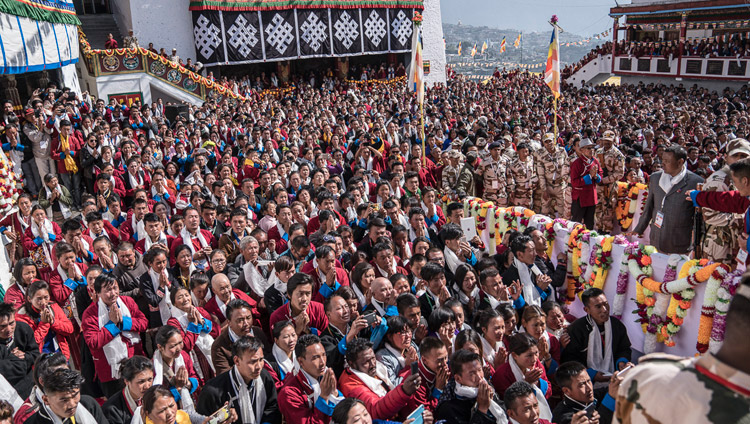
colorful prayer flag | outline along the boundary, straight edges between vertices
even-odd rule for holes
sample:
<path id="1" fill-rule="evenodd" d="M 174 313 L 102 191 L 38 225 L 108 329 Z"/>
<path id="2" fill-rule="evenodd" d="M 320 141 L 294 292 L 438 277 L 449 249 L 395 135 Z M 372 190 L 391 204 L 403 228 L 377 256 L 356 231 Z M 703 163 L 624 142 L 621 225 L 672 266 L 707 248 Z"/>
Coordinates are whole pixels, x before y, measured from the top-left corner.
<path id="1" fill-rule="evenodd" d="M 416 26 L 413 36 L 412 45 L 416 47 L 412 51 L 411 65 L 409 74 L 410 90 L 417 93 L 417 97 L 419 104 L 422 104 L 424 99 L 424 74 L 422 48 L 422 40 L 420 26 Z"/>
<path id="2" fill-rule="evenodd" d="M 506 37 L 503 37 L 503 38 L 500 45 L 500 53 L 504 53 L 506 49 Z"/>
<path id="3" fill-rule="evenodd" d="M 519 48 L 520 47 L 522 34 L 520 32 L 514 43 L 514 47 L 517 48 Z"/>
<path id="4" fill-rule="evenodd" d="M 484 54 L 487 49 L 488 45 L 487 47 L 487 43 L 488 42 L 484 41 L 482 46 L 481 49 L 481 54 Z"/>
<path id="5" fill-rule="evenodd" d="M 560 76 L 559 53 L 559 48 L 558 27 L 554 24 L 549 47 L 547 60 L 544 77 L 545 82 L 550 88 L 555 98 L 560 97 Z"/>
<path id="6" fill-rule="evenodd" d="M 462 47 L 461 42 L 459 42 L 458 47 L 458 56 L 461 56 Z"/>

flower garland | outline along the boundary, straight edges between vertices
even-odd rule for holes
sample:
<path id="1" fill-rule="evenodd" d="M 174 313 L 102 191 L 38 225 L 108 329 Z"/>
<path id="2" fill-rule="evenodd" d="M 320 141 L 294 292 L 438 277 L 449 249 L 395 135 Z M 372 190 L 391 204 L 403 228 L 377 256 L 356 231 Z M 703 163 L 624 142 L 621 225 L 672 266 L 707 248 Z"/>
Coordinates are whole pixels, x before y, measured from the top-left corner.
<path id="1" fill-rule="evenodd" d="M 664 315 L 667 311 L 670 300 L 667 296 L 656 297 L 656 292 L 650 290 L 642 286 L 642 290 L 644 297 L 644 303 L 640 305 L 638 311 L 643 326 L 643 319 L 645 319 L 644 331 L 647 335 L 644 339 L 644 353 L 651 353 L 655 351 L 656 343 L 664 341 L 660 331 L 664 323 Z M 670 255 L 665 273 L 664 279 L 664 283 L 674 281 L 677 277 L 677 265 L 685 258 L 680 255 Z M 642 314 L 644 310 L 641 305 L 646 305 L 645 314 Z"/>
<path id="2" fill-rule="evenodd" d="M 726 277 L 720 285 L 717 291 L 717 297 L 715 305 L 715 314 L 711 330 L 709 346 L 709 351 L 716 354 L 723 342 L 726 329 L 726 317 L 730 303 L 740 283 L 743 273 L 741 270 L 737 270 Z"/>
<path id="3" fill-rule="evenodd" d="M 589 261 L 592 267 L 592 271 L 589 279 L 584 284 L 584 289 L 593 288 L 591 287 L 602 289 L 606 280 L 610 268 L 613 260 L 611 253 L 615 239 L 614 235 L 606 237 L 592 249 L 592 254 L 593 260 Z"/>
<path id="4" fill-rule="evenodd" d="M 628 262 L 630 256 L 638 246 L 638 243 L 630 243 L 626 239 L 624 243 L 625 247 L 621 262 L 616 285 L 616 293 L 612 310 L 612 315 L 619 319 L 622 319 L 630 274 L 629 273 Z"/>
<path id="5" fill-rule="evenodd" d="M 640 191 L 648 188 L 645 184 L 637 183 L 633 183 L 617 182 L 617 188 L 618 204 L 615 210 L 616 219 L 618 220 L 622 229 L 625 230 L 629 229 L 633 221 L 637 206 L 638 206 L 636 202 Z"/>
<path id="6" fill-rule="evenodd" d="M 568 241 L 568 257 L 567 278 L 566 296 L 565 303 L 568 304 L 572 303 L 575 299 L 575 295 L 583 290 L 582 283 L 580 280 L 581 272 L 579 265 L 581 254 L 581 248 L 579 242 L 579 236 L 583 233 L 589 231 L 581 224 L 577 224 L 571 232 Z"/>

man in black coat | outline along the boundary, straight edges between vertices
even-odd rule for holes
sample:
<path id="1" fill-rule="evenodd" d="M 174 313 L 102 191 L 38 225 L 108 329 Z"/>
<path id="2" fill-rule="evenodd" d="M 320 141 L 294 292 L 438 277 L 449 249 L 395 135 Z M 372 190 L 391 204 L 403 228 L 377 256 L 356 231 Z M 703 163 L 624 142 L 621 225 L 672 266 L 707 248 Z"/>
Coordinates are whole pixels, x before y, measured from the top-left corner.
<path id="1" fill-rule="evenodd" d="M 603 290 L 596 288 L 590 288 L 583 292 L 581 298 L 587 315 L 574 321 L 567 329 L 571 342 L 563 349 L 561 362 L 575 361 L 586 365 L 588 374 L 594 383 L 604 383 L 610 380 L 609 374 L 624 368 L 630 363 L 631 355 L 631 344 L 624 324 L 616 318 L 609 315 L 609 305 Z M 611 334 L 607 334 L 609 330 Z"/>
<path id="2" fill-rule="evenodd" d="M 62 368 L 55 371 L 44 379 L 44 403 L 36 413 L 26 420 L 24 424 L 52 424 L 56 422 L 83 424 L 109 424 L 98 403 L 92 397 L 80 394 L 80 387 L 84 380 L 82 376 L 77 372 L 66 368 Z"/>
<path id="3" fill-rule="evenodd" d="M 274 381 L 268 371 L 264 369 L 263 342 L 251 336 L 242 336 L 232 344 L 232 358 L 235 364 L 230 370 L 219 375 L 205 384 L 199 397 L 196 408 L 197 412 L 204 415 L 211 415 L 228 402 L 236 412 L 237 416 L 235 423 L 250 422 L 243 414 L 254 414 L 257 423 L 281 423 L 281 415 L 277 401 L 277 394 Z"/>
<path id="4" fill-rule="evenodd" d="M 465 350 L 459 350 L 451 357 L 450 366 L 454 379 L 449 382 L 440 397 L 434 415 L 435 421 L 459 424 L 495 424 L 499 417 L 494 414 L 505 415 L 501 401 L 494 396 L 494 391 L 484 377 L 481 357 L 476 353 Z"/>
<path id="5" fill-rule="evenodd" d="M 600 402 L 596 400 L 592 382 L 583 364 L 571 361 L 561 364 L 554 375 L 558 384 L 562 389 L 564 395 L 562 401 L 558 403 L 553 412 L 552 422 L 559 424 L 570 424 L 573 419 L 573 415 L 593 403 L 599 416 L 599 424 L 611 424 L 617 393 L 622 379 L 615 374 L 610 381 L 606 395 Z"/>
<path id="6" fill-rule="evenodd" d="M 551 299 L 552 291 L 551 285 L 552 279 L 547 275 L 541 272 L 535 264 L 536 252 L 532 238 L 526 235 L 520 235 L 513 240 L 510 247 L 514 257 L 512 264 L 502 275 L 502 280 L 506 285 L 510 285 L 517 281 L 519 282 L 522 295 L 524 299 L 524 305 L 535 305 L 539 306 L 548 299 Z M 531 290 L 524 287 L 531 284 Z"/>
<path id="7" fill-rule="evenodd" d="M 26 323 L 15 321 L 15 310 L 12 304 L 0 303 L 0 373 L 15 389 L 23 400 L 28 397 L 34 384 L 32 376 L 32 367 L 39 354 L 39 347 L 34 337 L 33 330 Z"/>

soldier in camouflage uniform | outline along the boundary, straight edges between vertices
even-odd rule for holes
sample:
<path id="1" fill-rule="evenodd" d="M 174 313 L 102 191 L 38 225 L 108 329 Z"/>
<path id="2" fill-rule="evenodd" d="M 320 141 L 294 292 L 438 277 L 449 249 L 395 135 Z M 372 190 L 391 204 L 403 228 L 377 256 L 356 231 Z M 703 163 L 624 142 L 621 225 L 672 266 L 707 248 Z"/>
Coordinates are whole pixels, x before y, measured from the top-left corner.
<path id="1" fill-rule="evenodd" d="M 511 162 L 507 170 L 508 186 L 508 193 L 511 206 L 521 206 L 532 209 L 532 195 L 534 190 L 538 184 L 538 179 L 533 157 L 530 153 L 530 147 L 527 143 L 522 143 L 517 146 L 517 155 L 515 160 Z"/>
<path id="2" fill-rule="evenodd" d="M 442 171 L 442 193 L 447 195 L 452 199 L 456 199 L 456 189 L 460 167 L 460 161 L 461 153 L 457 150 L 451 150 L 447 152 L 448 158 L 448 163 Z"/>
<path id="3" fill-rule="evenodd" d="M 570 219 L 571 195 L 570 187 L 568 183 L 570 172 L 570 162 L 568 156 L 563 147 L 557 145 L 553 134 L 549 133 L 544 136 L 543 141 L 544 147 L 538 152 L 537 159 L 537 174 L 539 178 L 539 188 L 542 193 L 542 204 L 541 213 L 554 218 L 556 212 L 558 217 Z"/>
<path id="4" fill-rule="evenodd" d="M 476 140 L 475 146 L 477 147 L 478 152 L 478 156 L 483 163 L 486 159 L 490 157 L 490 153 L 488 149 L 487 148 L 487 140 L 483 137 L 478 137 Z"/>
<path id="5" fill-rule="evenodd" d="M 507 159 L 500 154 L 502 146 L 500 142 L 494 142 L 490 144 L 490 157 L 482 161 L 477 171 L 477 173 L 483 182 L 484 192 L 483 199 L 494 202 L 497 206 L 505 207 L 508 206 L 507 178 Z"/>
<path id="6" fill-rule="evenodd" d="M 706 229 L 702 243 L 702 257 L 714 262 L 724 263 L 731 266 L 734 261 L 739 245 L 738 241 L 743 233 L 743 218 L 742 214 L 723 213 L 706 208 L 702 208 L 703 217 L 706 225 Z M 750 143 L 743 139 L 733 139 L 727 146 L 726 166 L 715 172 L 708 177 L 701 190 L 706 191 L 725 191 L 736 190 L 731 180 L 729 165 L 739 160 L 750 157 Z"/>
<path id="7" fill-rule="evenodd" d="M 599 141 L 600 147 L 596 152 L 596 156 L 602 167 L 603 176 L 601 182 L 596 186 L 598 201 L 595 220 L 598 232 L 611 233 L 613 229 L 615 217 L 614 212 L 616 205 L 616 183 L 623 178 L 625 169 L 625 156 L 614 144 L 615 135 L 613 131 L 605 131 L 602 137 Z"/>

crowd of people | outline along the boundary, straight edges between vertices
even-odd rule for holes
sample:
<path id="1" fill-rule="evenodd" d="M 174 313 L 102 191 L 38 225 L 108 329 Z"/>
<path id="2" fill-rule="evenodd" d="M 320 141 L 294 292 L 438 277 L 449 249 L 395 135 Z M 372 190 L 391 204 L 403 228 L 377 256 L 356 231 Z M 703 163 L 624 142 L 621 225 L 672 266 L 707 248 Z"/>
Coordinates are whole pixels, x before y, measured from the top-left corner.
<path id="1" fill-rule="evenodd" d="M 666 406 L 654 393 L 671 397 L 673 379 L 711 381 L 712 404 L 698 388 L 671 403 L 682 414 L 693 411 L 692 422 L 737 422 L 748 413 L 747 325 L 750 288 L 743 284 L 729 309 L 725 347 L 717 354 L 685 362 L 662 358 L 633 368 L 634 355 L 625 325 L 611 313 L 605 292 L 594 287 L 581 293 L 586 315 L 575 317 L 563 303 L 567 256 L 548 258 L 545 234 L 535 228 L 506 234 L 495 252 L 488 252 L 480 237 L 467 238 L 461 226 L 466 198 L 481 197 L 501 205 L 524 206 L 552 216 L 575 219 L 603 232 L 615 231 L 616 182 L 649 183 L 649 197 L 635 233 L 651 226 L 651 238 L 660 251 L 684 253 L 691 249 L 695 209 L 690 201 L 715 203 L 706 219 L 705 254 L 713 260 L 732 261 L 741 245 L 742 222 L 717 199 L 734 181 L 741 193 L 750 187 L 750 145 L 747 141 L 749 89 L 716 93 L 697 87 L 652 85 L 588 88 L 565 87 L 554 136 L 550 91 L 539 76 L 513 70 L 479 85 L 457 74 L 426 91 L 423 133 L 416 100 L 405 84 L 353 84 L 333 78 L 324 85 L 300 84 L 287 94 L 255 96 L 250 102 L 209 101 L 170 121 L 163 113 L 163 104 L 123 106 L 52 85 L 34 93 L 18 114 L 5 102 L 2 115 L 3 149 L 25 184 L 15 211 L 0 222 L 12 266 L 12 280 L 0 308 L 0 378 L 0 395 L 16 407 L 0 402 L 0 423 L 127 424 L 247 423 L 368 424 L 376 420 L 434 423 L 569 423 L 650 422 Z M 691 192 L 702 179 L 709 178 L 702 191 Z M 749 206 L 736 197 L 735 209 Z"/>
<path id="2" fill-rule="evenodd" d="M 750 57 L 750 40 L 746 32 L 719 35 L 714 37 L 696 38 L 687 39 L 682 45 L 681 55 L 685 57 L 704 57 L 708 58 L 723 57 Z M 616 54 L 628 54 L 636 57 L 651 56 L 661 56 L 666 58 L 677 57 L 680 52 L 680 44 L 678 39 L 666 40 L 647 37 L 639 41 L 629 40 L 620 40 L 616 46 Z"/>
<path id="3" fill-rule="evenodd" d="M 598 45 L 577 62 L 569 64 L 562 69 L 561 70 L 561 77 L 566 78 L 574 74 L 581 68 L 593 60 L 612 53 L 612 42 L 608 41 L 602 45 Z"/>

